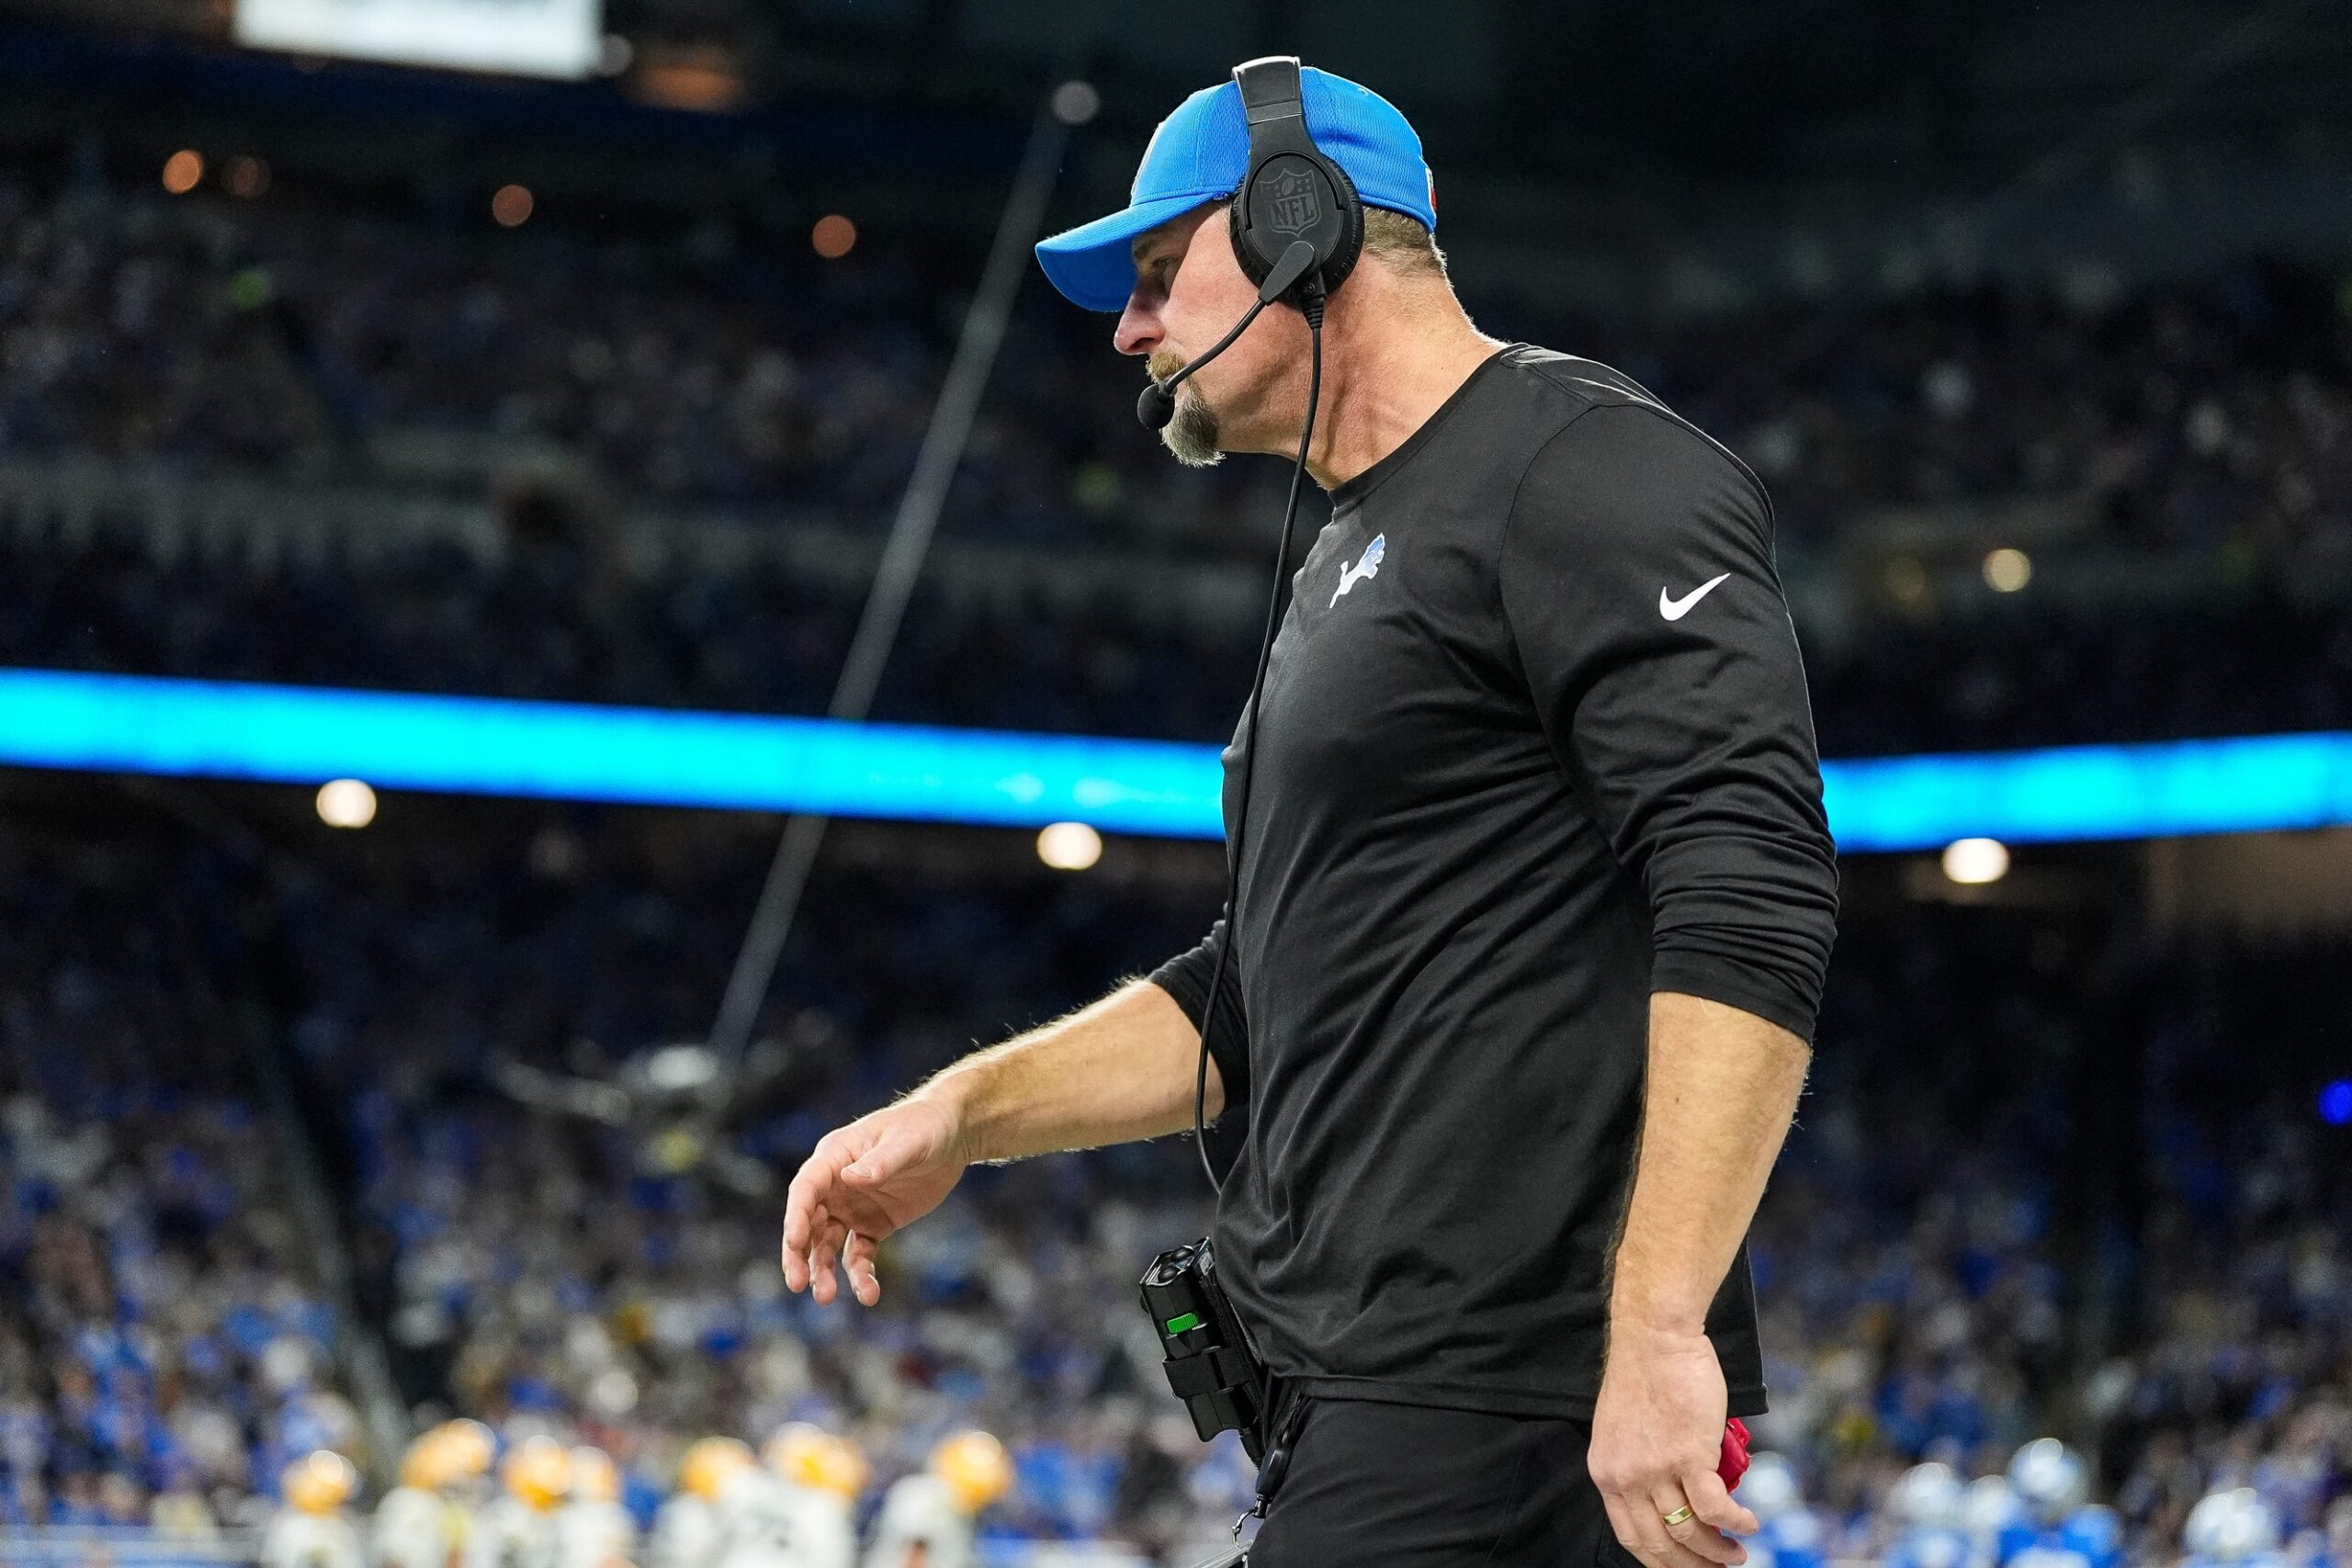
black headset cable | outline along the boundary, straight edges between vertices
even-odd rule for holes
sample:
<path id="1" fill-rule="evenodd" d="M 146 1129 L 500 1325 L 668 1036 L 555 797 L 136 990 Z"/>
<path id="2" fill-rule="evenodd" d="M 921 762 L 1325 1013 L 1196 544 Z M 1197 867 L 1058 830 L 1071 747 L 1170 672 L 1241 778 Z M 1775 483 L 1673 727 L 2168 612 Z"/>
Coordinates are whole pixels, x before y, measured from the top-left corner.
<path id="1" fill-rule="evenodd" d="M 1321 369 L 1321 331 L 1326 296 L 1319 276 L 1310 272 L 1301 284 L 1304 296 L 1300 307 L 1309 327 L 1311 342 L 1310 383 L 1300 444 L 1291 479 L 1262 640 L 1247 710 L 1249 720 L 1228 867 L 1224 919 L 1226 927 L 1202 1015 L 1200 1051 L 1196 1069 L 1193 1125 L 1197 1153 L 1213 1190 L 1222 1196 L 1222 1183 L 1208 1155 L 1205 1138 L 1205 1081 L 1211 1055 L 1210 1042 L 1225 966 L 1238 939 L 1237 911 L 1243 839 L 1261 725 L 1263 686 L 1283 602 L 1283 592 L 1297 508 L 1317 417 Z"/>

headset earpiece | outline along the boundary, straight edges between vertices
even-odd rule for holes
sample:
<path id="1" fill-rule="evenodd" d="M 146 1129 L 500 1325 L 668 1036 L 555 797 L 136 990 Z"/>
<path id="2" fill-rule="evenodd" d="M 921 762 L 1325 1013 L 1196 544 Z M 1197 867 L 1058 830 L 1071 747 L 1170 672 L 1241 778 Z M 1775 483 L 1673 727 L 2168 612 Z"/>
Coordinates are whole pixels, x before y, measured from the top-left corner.
<path id="1" fill-rule="evenodd" d="M 1314 182 L 1313 197 L 1324 211 L 1337 215 L 1336 232 L 1328 240 L 1310 231 L 1304 236 L 1316 245 L 1318 274 L 1327 295 L 1350 275 L 1361 254 L 1363 235 L 1363 208 L 1350 176 L 1337 165 L 1323 160 L 1318 169 L 1292 155 L 1278 155 L 1264 166 L 1265 178 L 1259 178 L 1257 169 L 1228 205 L 1228 224 L 1235 254 L 1250 283 L 1261 284 L 1283 252 L 1301 234 L 1283 229 L 1275 214 L 1295 210 L 1301 181 Z"/>
<path id="2" fill-rule="evenodd" d="M 1296 57 L 1280 56 L 1252 61 L 1234 68 L 1250 138 L 1250 161 L 1246 175 L 1228 206 L 1228 224 L 1236 256 L 1251 283 L 1262 283 L 1284 251 L 1303 238 L 1314 247 L 1323 292 L 1332 292 L 1351 271 L 1362 251 L 1364 209 L 1351 176 L 1315 147 L 1305 123 L 1300 67 Z"/>

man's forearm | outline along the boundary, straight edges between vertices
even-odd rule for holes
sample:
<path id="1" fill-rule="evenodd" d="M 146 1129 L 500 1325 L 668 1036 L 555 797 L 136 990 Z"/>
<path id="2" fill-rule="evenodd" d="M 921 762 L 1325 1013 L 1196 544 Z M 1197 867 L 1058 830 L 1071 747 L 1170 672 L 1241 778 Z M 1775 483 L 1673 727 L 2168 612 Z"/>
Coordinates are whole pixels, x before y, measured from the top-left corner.
<path id="1" fill-rule="evenodd" d="M 1744 1237 L 1792 1118 L 1811 1054 L 1805 1043 L 1787 1030 L 1738 1009 L 1688 995 L 1661 991 L 1652 996 L 1646 1092 L 1634 1184 L 1615 1259 L 1610 1314 L 1611 1323 L 1680 1334 L 1699 1331 Z"/>
<path id="2" fill-rule="evenodd" d="M 1191 1128 L 1200 1033 L 1171 996 L 1148 980 L 1136 980 L 1075 1013 L 955 1063 L 914 1092 L 947 1104 L 956 1119 L 964 1153 L 971 1160 L 1001 1160 L 1155 1137 Z M 1223 1087 L 1214 1061 L 1208 1068 L 1206 1114 L 1212 1121 L 1222 1111 Z"/>

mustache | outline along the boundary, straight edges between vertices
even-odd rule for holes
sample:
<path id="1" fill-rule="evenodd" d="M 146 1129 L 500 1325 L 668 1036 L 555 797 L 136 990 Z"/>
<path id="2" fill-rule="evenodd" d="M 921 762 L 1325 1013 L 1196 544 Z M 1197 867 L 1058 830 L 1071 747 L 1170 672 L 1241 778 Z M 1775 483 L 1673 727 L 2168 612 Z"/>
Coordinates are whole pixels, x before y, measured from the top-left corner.
<path id="1" fill-rule="evenodd" d="M 1147 373 L 1156 381 L 1164 382 L 1182 371 L 1188 362 L 1184 357 L 1171 351 L 1162 350 L 1149 355 L 1147 363 Z"/>

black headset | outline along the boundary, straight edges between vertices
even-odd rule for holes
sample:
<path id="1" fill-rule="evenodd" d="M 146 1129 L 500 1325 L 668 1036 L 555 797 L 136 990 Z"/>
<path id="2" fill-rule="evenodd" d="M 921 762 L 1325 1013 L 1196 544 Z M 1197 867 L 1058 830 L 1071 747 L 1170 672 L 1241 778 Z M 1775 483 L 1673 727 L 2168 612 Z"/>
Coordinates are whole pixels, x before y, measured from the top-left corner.
<path id="1" fill-rule="evenodd" d="M 1325 295 L 1336 289 L 1357 264 L 1363 239 L 1363 207 L 1351 176 L 1314 145 L 1304 117 L 1301 62 L 1295 56 L 1270 56 L 1248 62 L 1234 68 L 1249 136 L 1250 158 L 1247 172 L 1227 209 L 1236 257 L 1252 283 L 1262 285 L 1291 245 L 1303 239 L 1314 248 L 1314 275 Z"/>
<path id="2" fill-rule="evenodd" d="M 1229 333 L 1166 381 L 1150 381 L 1137 397 L 1137 418 L 1148 429 L 1163 429 L 1174 416 L 1177 388 L 1231 345 L 1268 305 L 1281 299 L 1299 308 L 1317 334 L 1317 358 L 1325 300 L 1357 265 L 1363 239 L 1363 206 L 1350 175 L 1315 146 L 1305 122 L 1300 63 L 1295 56 L 1274 56 L 1245 62 L 1234 69 L 1250 140 L 1250 164 L 1227 207 L 1233 251 L 1247 277 L 1260 288 L 1259 299 Z"/>

